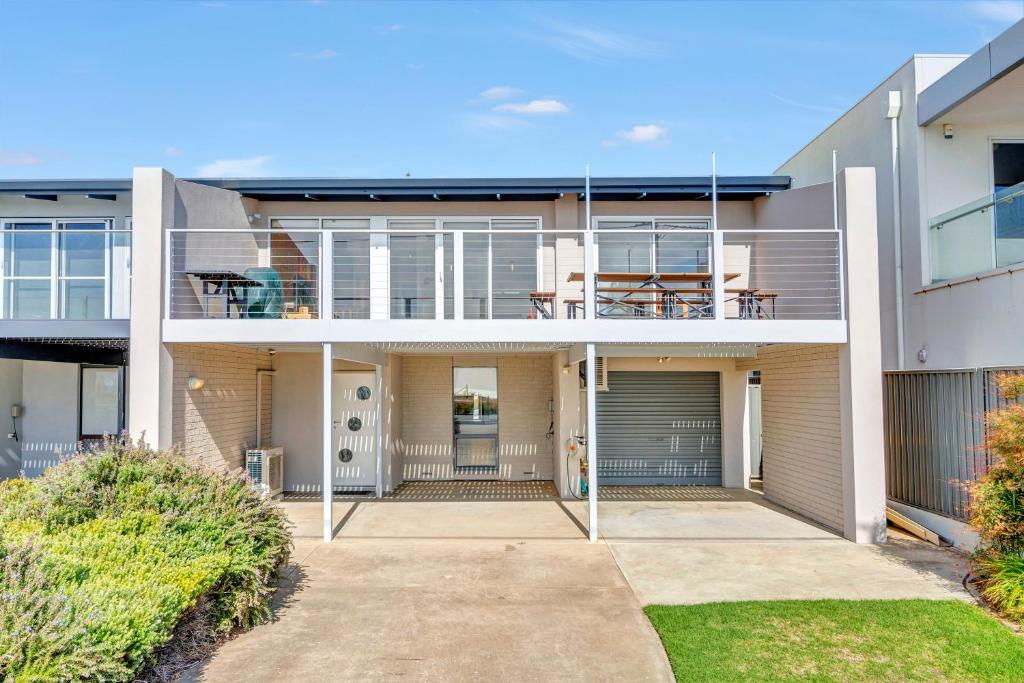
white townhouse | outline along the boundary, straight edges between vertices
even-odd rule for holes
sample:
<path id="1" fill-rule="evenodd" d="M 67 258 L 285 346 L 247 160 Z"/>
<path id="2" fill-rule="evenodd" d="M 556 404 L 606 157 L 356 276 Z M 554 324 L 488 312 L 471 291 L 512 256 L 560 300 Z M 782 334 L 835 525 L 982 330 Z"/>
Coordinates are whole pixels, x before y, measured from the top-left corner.
<path id="1" fill-rule="evenodd" d="M 954 541 L 970 545 L 973 540 L 963 524 L 968 500 L 963 484 L 986 466 L 983 413 L 1005 403 L 990 381 L 993 373 L 1024 368 L 1024 188 L 1024 24 L 1022 20 L 972 55 L 915 55 L 776 171 L 792 177 L 793 187 L 813 186 L 832 178 L 834 149 L 840 167 L 875 167 L 883 366 L 885 373 L 888 489 L 892 505 Z"/>
<path id="2" fill-rule="evenodd" d="M 249 449 L 282 448 L 281 490 L 330 502 L 335 495 L 383 496 L 409 482 L 478 480 L 531 483 L 556 496 L 589 498 L 589 534 L 597 538 L 597 500 L 604 486 L 692 485 L 739 488 L 763 485 L 766 498 L 860 543 L 885 540 L 881 361 L 874 169 L 853 167 L 797 190 L 786 175 L 757 177 L 426 179 L 178 179 L 160 168 L 136 168 L 130 181 L 0 181 L 0 406 L 12 429 L 0 442 L 0 474 L 35 473 L 78 442 L 123 429 L 217 467 L 243 468 Z M 751 376 L 760 381 L 761 405 L 747 400 Z M 333 534 L 332 505 L 323 505 L 325 541 Z"/>

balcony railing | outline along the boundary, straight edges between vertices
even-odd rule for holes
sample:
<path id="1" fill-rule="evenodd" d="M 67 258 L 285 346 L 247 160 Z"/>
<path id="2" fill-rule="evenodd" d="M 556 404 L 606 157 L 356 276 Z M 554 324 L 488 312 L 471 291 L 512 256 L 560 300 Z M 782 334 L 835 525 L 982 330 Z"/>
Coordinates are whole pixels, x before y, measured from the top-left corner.
<path id="1" fill-rule="evenodd" d="M 998 191 L 936 217 L 929 222 L 929 244 L 932 282 L 938 282 L 981 273 L 1024 261 L 1024 182 Z"/>
<path id="2" fill-rule="evenodd" d="M 44 220 L 24 220 L 3 221 L 0 231 L 0 320 L 96 320 L 129 319 L 131 231 L 114 228 L 106 221 Z"/>
<path id="3" fill-rule="evenodd" d="M 170 318 L 466 320 L 645 319 L 696 320 L 728 319 L 831 320 L 842 319 L 841 235 L 835 231 L 656 229 L 605 227 L 592 231 L 539 229 L 539 220 L 443 221 L 394 219 L 384 231 L 351 226 L 338 229 L 169 230 Z M 320 275 L 320 263 L 332 264 L 325 278 Z"/>

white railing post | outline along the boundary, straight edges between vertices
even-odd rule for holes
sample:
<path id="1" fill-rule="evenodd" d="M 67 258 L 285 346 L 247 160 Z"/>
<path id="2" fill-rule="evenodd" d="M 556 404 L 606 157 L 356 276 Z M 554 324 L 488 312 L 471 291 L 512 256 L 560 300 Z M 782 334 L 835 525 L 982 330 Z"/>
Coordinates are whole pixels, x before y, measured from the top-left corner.
<path id="1" fill-rule="evenodd" d="M 452 233 L 453 237 L 453 314 L 454 320 L 460 320 L 464 319 L 464 254 L 463 248 L 464 244 L 464 235 L 463 231 L 457 230 Z"/>
<path id="2" fill-rule="evenodd" d="M 319 319 L 333 319 L 333 312 L 334 294 L 333 290 L 334 276 L 334 260 L 333 256 L 334 232 L 323 231 L 320 235 L 320 258 L 319 262 L 320 274 L 320 290 Z"/>
<path id="3" fill-rule="evenodd" d="M 724 256 L 724 234 L 716 228 L 712 233 L 713 242 L 712 247 L 712 272 L 714 320 L 725 320 L 725 289 Z"/>

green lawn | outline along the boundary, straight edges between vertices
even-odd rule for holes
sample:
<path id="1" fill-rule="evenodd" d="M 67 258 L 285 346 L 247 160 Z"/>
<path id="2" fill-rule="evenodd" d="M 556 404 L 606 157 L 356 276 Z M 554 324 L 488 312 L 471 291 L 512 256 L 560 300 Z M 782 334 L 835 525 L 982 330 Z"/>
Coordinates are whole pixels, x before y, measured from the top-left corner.
<path id="1" fill-rule="evenodd" d="M 822 601 L 767 601 L 707 604 L 691 606 L 650 606 L 644 609 L 660 636 L 678 681 L 882 681 L 889 683 L 908 681 L 967 683 L 973 681 L 1024 681 L 1024 640 L 977 607 L 956 601 L 895 600 L 848 601 L 826 600 Z"/>

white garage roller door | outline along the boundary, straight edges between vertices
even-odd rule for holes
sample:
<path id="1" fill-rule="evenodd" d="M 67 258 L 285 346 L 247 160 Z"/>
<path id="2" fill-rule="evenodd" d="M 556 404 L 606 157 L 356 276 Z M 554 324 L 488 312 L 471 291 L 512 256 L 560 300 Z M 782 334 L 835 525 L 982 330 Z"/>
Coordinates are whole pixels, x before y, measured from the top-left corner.
<path id="1" fill-rule="evenodd" d="M 598 470 L 599 484 L 680 484 L 721 485 L 721 422 L 719 373 L 715 372 L 617 372 L 608 372 L 609 391 L 597 393 Z"/>

